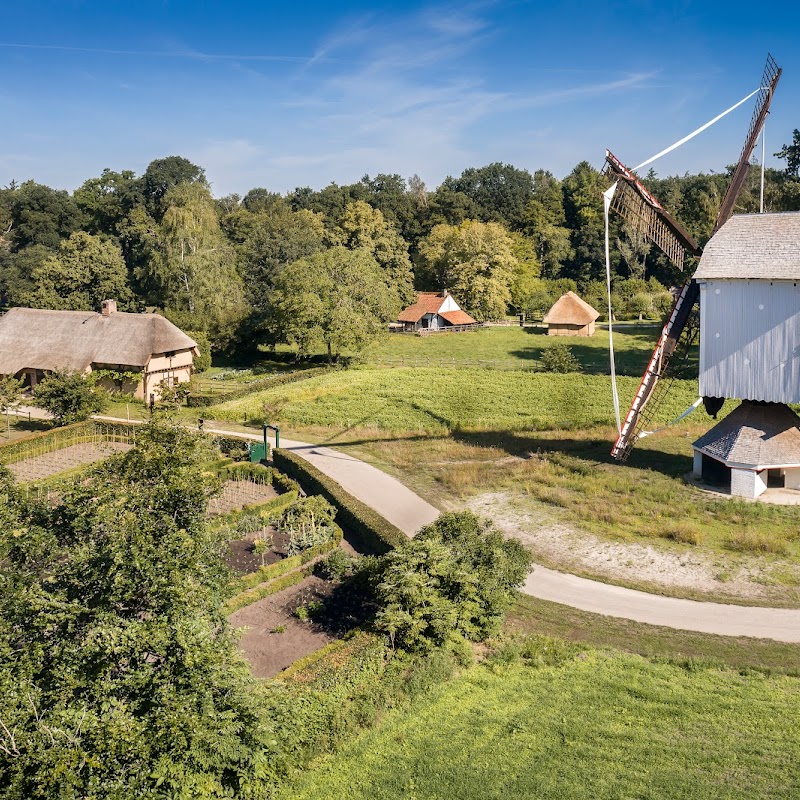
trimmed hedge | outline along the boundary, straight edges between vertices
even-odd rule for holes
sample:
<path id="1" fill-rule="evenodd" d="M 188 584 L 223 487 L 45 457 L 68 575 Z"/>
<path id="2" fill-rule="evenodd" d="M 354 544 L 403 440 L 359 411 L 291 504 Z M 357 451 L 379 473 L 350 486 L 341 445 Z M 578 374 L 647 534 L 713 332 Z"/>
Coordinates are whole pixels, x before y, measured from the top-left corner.
<path id="1" fill-rule="evenodd" d="M 313 573 L 314 565 L 309 564 L 300 569 L 286 574 L 272 581 L 260 584 L 253 588 L 236 595 L 228 600 L 223 606 L 223 615 L 228 616 L 238 610 L 289 587 L 297 584 Z"/>
<path id="2" fill-rule="evenodd" d="M 283 472 L 299 481 L 308 493 L 321 495 L 338 509 L 337 523 L 355 536 L 362 547 L 381 554 L 408 543 L 408 538 L 401 530 L 385 519 L 374 510 L 344 490 L 339 484 L 303 459 L 290 451 L 279 449 L 273 449 L 273 463 Z"/>
<path id="3" fill-rule="evenodd" d="M 185 405 L 194 408 L 201 408 L 208 407 L 246 396 L 252 393 L 265 390 L 292 383 L 319 375 L 329 371 L 332 367 L 317 367 L 293 372 L 275 375 L 249 383 L 237 389 L 206 395 L 189 394 Z"/>
<path id="4" fill-rule="evenodd" d="M 233 587 L 243 591 L 268 582 L 306 564 L 319 556 L 324 555 L 338 547 L 342 539 L 342 530 L 335 525 L 334 537 L 329 541 L 311 548 L 297 555 L 286 558 L 274 563 L 260 568 L 255 572 L 242 575 L 231 583 Z"/>
<path id="5" fill-rule="evenodd" d="M 294 503 L 299 498 L 299 491 L 291 490 L 262 503 L 250 505 L 229 513 L 212 516 L 208 523 L 210 529 L 216 531 L 235 523 L 243 517 L 253 514 L 260 516 L 266 520 Z"/>

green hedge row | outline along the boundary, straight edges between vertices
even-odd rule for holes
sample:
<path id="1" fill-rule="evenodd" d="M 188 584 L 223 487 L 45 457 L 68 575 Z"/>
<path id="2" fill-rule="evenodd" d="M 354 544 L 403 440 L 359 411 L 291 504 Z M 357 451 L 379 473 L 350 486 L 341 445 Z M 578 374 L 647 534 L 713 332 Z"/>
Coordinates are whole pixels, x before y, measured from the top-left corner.
<path id="1" fill-rule="evenodd" d="M 342 539 L 342 530 L 336 525 L 333 539 L 329 541 L 311 548 L 297 555 L 286 558 L 272 564 L 261 567 L 255 572 L 243 575 L 232 582 L 233 587 L 240 592 L 250 589 L 279 577 L 338 547 Z"/>
<path id="2" fill-rule="evenodd" d="M 90 420 L 56 428 L 19 439 L 0 446 L 0 463 L 9 464 L 69 446 L 92 441 L 99 436 L 106 440 L 112 440 L 118 436 L 129 436 L 137 427 L 126 423 L 95 422 Z"/>
<path id="3" fill-rule="evenodd" d="M 301 569 L 286 574 L 269 582 L 260 584 L 253 588 L 236 595 L 228 600 L 223 606 L 223 615 L 228 616 L 238 610 L 291 586 L 297 584 L 313 573 L 314 564 L 308 564 Z"/>
<path id="4" fill-rule="evenodd" d="M 273 463 L 283 472 L 299 481 L 308 494 L 320 494 L 338 509 L 337 523 L 356 537 L 363 548 L 382 554 L 407 543 L 408 539 L 401 530 L 389 522 L 371 508 L 347 492 L 336 482 L 293 452 L 276 448 L 273 452 Z"/>
<path id="5" fill-rule="evenodd" d="M 262 503 L 252 505 L 224 514 L 212 516 L 208 524 L 211 530 L 216 531 L 234 524 L 246 516 L 255 514 L 263 518 L 265 522 L 293 504 L 298 498 L 299 494 L 298 490 L 290 490 Z"/>
<path id="6" fill-rule="evenodd" d="M 241 398 L 258 391 L 261 391 L 313 377 L 329 371 L 330 367 L 316 367 L 284 374 L 274 375 L 255 381 L 233 390 L 211 394 L 190 394 L 187 399 L 186 406 L 199 408 L 208 407 L 232 400 Z"/>
<path id="7" fill-rule="evenodd" d="M 214 472 L 223 480 L 242 478 L 246 478 L 255 483 L 279 486 L 284 491 L 300 491 L 299 483 L 291 478 L 272 468 L 259 463 L 243 462 L 231 462 L 225 458 L 208 465 L 208 470 Z"/>

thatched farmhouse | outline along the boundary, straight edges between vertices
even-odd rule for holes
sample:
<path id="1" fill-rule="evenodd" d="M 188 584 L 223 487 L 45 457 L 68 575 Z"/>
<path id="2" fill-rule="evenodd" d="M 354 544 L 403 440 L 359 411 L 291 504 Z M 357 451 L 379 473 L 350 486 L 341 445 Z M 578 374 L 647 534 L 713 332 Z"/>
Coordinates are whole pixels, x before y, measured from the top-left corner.
<path id="1" fill-rule="evenodd" d="M 445 290 L 441 292 L 419 292 L 415 303 L 403 310 L 398 317 L 398 323 L 394 328 L 404 331 L 424 332 L 465 330 L 478 324 L 476 320 L 463 311 L 449 292 Z"/>
<path id="2" fill-rule="evenodd" d="M 24 377 L 26 385 L 33 387 L 48 373 L 59 369 L 87 373 L 101 369 L 139 373 L 139 381 L 129 381 L 121 387 L 110 386 L 144 399 L 158 393 L 158 386 L 163 380 L 172 385 L 189 381 L 193 370 L 193 357 L 198 354 L 197 344 L 176 326 L 158 314 L 142 314 L 117 312 L 115 300 L 105 300 L 102 305 L 102 312 L 62 311 L 15 307 L 0 318 L 0 376 L 13 375 Z"/>
<path id="3" fill-rule="evenodd" d="M 726 398 L 743 400 L 740 406 L 694 443 L 694 473 L 708 480 L 728 486 L 732 495 L 755 499 L 770 486 L 800 490 L 800 418 L 787 404 L 800 404 L 800 212 L 733 216 L 708 242 L 694 276 L 700 288 L 700 346 L 699 391 L 709 409 L 719 409 Z"/>
<path id="4" fill-rule="evenodd" d="M 547 335 L 578 336 L 592 336 L 595 331 L 595 323 L 600 313 L 573 292 L 570 291 L 560 297 L 545 315 L 543 321 L 547 326 Z"/>

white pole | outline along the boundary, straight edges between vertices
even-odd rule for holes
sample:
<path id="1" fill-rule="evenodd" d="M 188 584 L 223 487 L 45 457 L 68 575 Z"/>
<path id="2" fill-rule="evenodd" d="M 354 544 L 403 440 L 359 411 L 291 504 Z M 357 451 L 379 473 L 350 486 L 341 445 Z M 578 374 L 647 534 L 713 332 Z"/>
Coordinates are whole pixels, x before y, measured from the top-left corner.
<path id="1" fill-rule="evenodd" d="M 765 120 L 762 130 L 762 149 L 761 170 L 760 193 L 760 213 L 764 214 L 764 194 L 765 172 L 765 134 L 766 122 Z"/>

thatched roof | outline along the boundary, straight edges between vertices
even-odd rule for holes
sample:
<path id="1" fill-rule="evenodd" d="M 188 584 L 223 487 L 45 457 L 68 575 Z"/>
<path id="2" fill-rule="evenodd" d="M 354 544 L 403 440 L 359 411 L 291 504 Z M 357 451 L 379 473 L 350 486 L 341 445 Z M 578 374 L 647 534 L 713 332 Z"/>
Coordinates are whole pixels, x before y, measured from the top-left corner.
<path id="1" fill-rule="evenodd" d="M 547 324 L 572 325 L 585 326 L 596 320 L 599 316 L 599 312 L 592 307 L 573 292 L 570 291 L 560 297 L 543 318 L 543 322 Z"/>
<path id="2" fill-rule="evenodd" d="M 742 465 L 752 467 L 787 466 L 800 464 L 800 417 L 786 405 L 773 403 L 755 403 L 745 401 L 709 431 L 693 443 L 693 447 L 712 457 L 729 465 Z"/>
<path id="3" fill-rule="evenodd" d="M 160 315 L 116 312 L 106 316 L 94 312 L 42 310 L 18 307 L 10 310 L 0 318 L 0 374 L 14 374 L 26 368 L 48 371 L 59 369 L 83 372 L 93 364 L 104 365 L 122 365 L 138 368 L 144 367 L 152 355 L 198 348 L 196 343 L 178 328 Z"/>
<path id="4" fill-rule="evenodd" d="M 705 248 L 694 277 L 699 280 L 720 278 L 725 279 L 800 280 L 800 212 L 738 215 L 731 217 L 709 241 Z"/>

